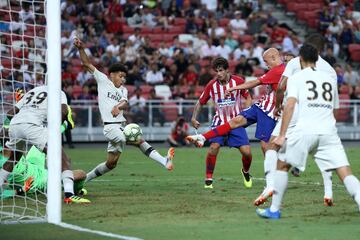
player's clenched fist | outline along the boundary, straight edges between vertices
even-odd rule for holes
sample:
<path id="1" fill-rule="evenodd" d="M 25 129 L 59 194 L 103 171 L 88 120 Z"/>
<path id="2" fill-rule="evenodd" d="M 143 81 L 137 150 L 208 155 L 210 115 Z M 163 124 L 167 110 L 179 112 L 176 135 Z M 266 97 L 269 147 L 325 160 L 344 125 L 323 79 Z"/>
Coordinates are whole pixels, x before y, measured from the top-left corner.
<path id="1" fill-rule="evenodd" d="M 74 38 L 74 46 L 78 48 L 78 49 L 83 48 L 83 44 L 81 40 L 78 38 Z"/>

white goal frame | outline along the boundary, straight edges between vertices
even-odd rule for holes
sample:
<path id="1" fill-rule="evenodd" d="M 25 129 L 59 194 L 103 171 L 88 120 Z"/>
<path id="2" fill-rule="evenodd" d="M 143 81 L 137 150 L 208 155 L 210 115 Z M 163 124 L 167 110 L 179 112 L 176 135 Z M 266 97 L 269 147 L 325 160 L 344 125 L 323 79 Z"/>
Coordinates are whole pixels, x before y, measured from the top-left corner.
<path id="1" fill-rule="evenodd" d="M 55 224 L 61 224 L 61 205 L 62 201 L 61 192 L 61 135 L 60 131 L 61 113 L 61 30 L 60 0 L 46 0 L 46 20 L 47 60 L 46 59 L 47 65 L 48 103 L 48 141 L 47 158 L 48 174 L 47 197 L 47 222 Z"/>

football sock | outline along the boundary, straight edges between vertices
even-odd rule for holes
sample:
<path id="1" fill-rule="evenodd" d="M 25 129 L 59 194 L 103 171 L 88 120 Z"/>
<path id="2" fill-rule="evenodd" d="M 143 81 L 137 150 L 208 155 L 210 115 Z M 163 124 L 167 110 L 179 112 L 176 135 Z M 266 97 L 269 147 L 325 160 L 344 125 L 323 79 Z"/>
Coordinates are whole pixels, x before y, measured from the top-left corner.
<path id="1" fill-rule="evenodd" d="M 274 189 L 274 176 L 276 169 L 277 165 L 277 161 L 278 157 L 277 152 L 274 150 L 268 150 L 265 152 L 264 169 L 265 176 L 266 182 L 266 187 L 269 188 Z"/>
<path id="2" fill-rule="evenodd" d="M 275 174 L 274 175 L 274 185 L 275 189 L 274 192 L 270 209 L 271 212 L 275 212 L 280 210 L 281 205 L 284 194 L 287 188 L 288 180 L 288 172 L 276 170 Z"/>
<path id="3" fill-rule="evenodd" d="M 322 171 L 321 173 L 323 178 L 324 188 L 324 198 L 331 198 L 333 197 L 332 186 L 332 172 L 330 171 Z"/>
<path id="4" fill-rule="evenodd" d="M 106 166 L 106 162 L 102 162 L 104 163 L 101 163 L 88 173 L 87 174 L 86 179 L 85 181 L 87 182 L 106 173 L 110 171 L 112 169 L 110 169 Z"/>
<path id="5" fill-rule="evenodd" d="M 353 198 L 356 202 L 359 208 L 359 212 L 360 210 L 360 183 L 358 179 L 353 175 L 348 175 L 350 176 L 345 177 L 343 182 L 346 188 L 349 193 Z"/>
<path id="6" fill-rule="evenodd" d="M 63 185 L 65 197 L 67 198 L 72 196 L 73 194 L 74 196 L 74 179 L 73 172 L 70 170 L 66 170 L 64 171 L 63 171 L 61 176 L 62 178 Z"/>
<path id="7" fill-rule="evenodd" d="M 250 171 L 249 170 L 251 165 L 252 159 L 252 155 L 248 156 L 250 157 L 242 156 L 243 171 L 246 173 Z"/>
<path id="8" fill-rule="evenodd" d="M 0 187 L 3 185 L 10 173 L 10 172 L 7 171 L 3 169 L 0 169 Z"/>
<path id="9" fill-rule="evenodd" d="M 142 143 L 141 143 L 139 147 L 142 152 L 148 157 L 158 162 L 164 166 L 166 166 L 167 158 L 159 154 L 150 144 L 145 141 Z"/>
<path id="10" fill-rule="evenodd" d="M 214 170 L 216 163 L 217 155 L 212 155 L 208 153 L 206 159 L 206 178 L 211 179 L 213 175 Z"/>
<path id="11" fill-rule="evenodd" d="M 219 136 L 221 136 L 226 135 L 229 131 L 230 133 L 231 128 L 229 122 L 226 123 L 215 128 L 203 134 L 206 140 Z"/>

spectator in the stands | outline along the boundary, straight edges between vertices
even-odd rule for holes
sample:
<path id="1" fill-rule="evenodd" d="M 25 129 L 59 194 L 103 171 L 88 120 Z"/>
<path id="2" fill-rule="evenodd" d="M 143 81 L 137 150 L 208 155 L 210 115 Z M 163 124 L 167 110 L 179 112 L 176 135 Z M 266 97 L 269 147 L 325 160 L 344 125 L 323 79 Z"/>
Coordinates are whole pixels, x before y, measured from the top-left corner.
<path id="1" fill-rule="evenodd" d="M 248 29 L 247 23 L 245 19 L 243 17 L 242 19 L 241 11 L 236 11 L 235 14 L 235 18 L 231 20 L 229 24 L 233 34 L 240 36 L 240 35 L 244 35 L 246 30 Z"/>
<path id="2" fill-rule="evenodd" d="M 324 57 L 322 58 L 326 61 L 332 66 L 333 66 L 333 68 L 336 63 L 337 62 L 335 56 L 334 58 L 333 49 L 330 45 L 329 47 L 327 47 L 326 53 Z"/>
<path id="3" fill-rule="evenodd" d="M 130 111 L 131 117 L 133 122 L 139 123 L 143 123 L 144 125 L 148 125 L 148 115 L 146 105 L 146 100 L 142 95 L 142 91 L 141 87 L 137 87 L 135 91 L 135 93 L 129 100 Z"/>
<path id="4" fill-rule="evenodd" d="M 186 122 L 184 117 L 180 116 L 173 124 L 170 134 L 168 137 L 168 141 L 171 146 L 174 147 L 178 147 L 187 145 L 191 144 L 186 140 L 186 138 L 188 135 L 189 128 L 189 124 Z"/>
<path id="5" fill-rule="evenodd" d="M 201 4 L 206 5 L 206 9 L 211 12 L 215 13 L 216 9 L 217 9 L 218 1 L 216 0 L 201 0 Z"/>
<path id="6" fill-rule="evenodd" d="M 348 20 L 344 23 L 344 27 L 339 37 L 339 43 L 341 47 L 341 55 L 346 59 L 344 60 L 349 60 L 350 58 L 349 54 L 348 49 L 349 44 L 353 43 L 353 37 L 352 26 L 352 22 L 349 20 Z"/>
<path id="7" fill-rule="evenodd" d="M 213 79 L 213 75 L 211 73 L 211 67 L 210 65 L 206 65 L 203 69 L 202 72 L 199 77 L 199 85 L 204 86 L 211 80 Z"/>
<path id="8" fill-rule="evenodd" d="M 180 80 L 179 79 L 181 74 L 179 73 L 177 69 L 177 65 L 173 64 L 171 64 L 169 68 L 169 71 L 165 73 L 165 83 L 170 86 L 175 86 L 179 85 Z"/>
<path id="9" fill-rule="evenodd" d="M 141 85 L 145 84 L 145 82 L 141 74 L 140 74 L 138 65 L 134 64 L 130 70 L 129 70 L 127 75 L 126 78 L 126 84 L 130 85 L 141 86 Z"/>
<path id="10" fill-rule="evenodd" d="M 77 82 L 78 85 L 83 86 L 88 80 L 92 78 L 92 74 L 88 72 L 85 68 L 82 68 L 80 72 L 78 73 L 76 78 Z"/>
<path id="11" fill-rule="evenodd" d="M 292 52 L 290 53 L 296 54 L 296 51 L 293 40 L 293 33 L 291 32 L 287 32 L 283 39 L 282 44 L 282 51 L 285 52 Z"/>
<path id="12" fill-rule="evenodd" d="M 106 51 L 111 51 L 114 57 L 115 56 L 119 53 L 120 48 L 119 39 L 117 37 L 113 37 L 112 39 L 111 37 L 110 44 L 106 47 Z"/>
<path id="13" fill-rule="evenodd" d="M 245 48 L 244 43 L 240 42 L 239 45 L 239 46 L 234 52 L 234 60 L 239 60 L 241 56 L 244 56 L 246 58 L 250 57 L 250 53 L 248 49 Z"/>
<path id="14" fill-rule="evenodd" d="M 216 47 L 217 55 L 218 56 L 220 56 L 226 59 L 226 60 L 230 60 L 230 59 L 232 56 L 232 51 L 230 47 L 226 45 L 225 44 L 225 37 L 221 37 L 220 40 L 220 44 Z"/>
<path id="15" fill-rule="evenodd" d="M 235 66 L 235 74 L 245 77 L 247 76 L 251 76 L 253 73 L 253 67 L 249 63 L 244 55 L 241 55 L 239 59 L 239 63 Z"/>
<path id="16" fill-rule="evenodd" d="M 178 73 L 183 73 L 187 70 L 189 63 L 189 62 L 184 53 L 183 50 L 179 50 L 179 54 L 177 55 L 175 60 L 174 63 L 177 66 L 178 70 L 177 68 Z"/>
<path id="17" fill-rule="evenodd" d="M 321 31 L 325 31 L 330 25 L 333 21 L 333 17 L 330 14 L 329 8 L 328 6 L 324 6 L 323 10 L 320 13 L 320 23 L 319 21 L 320 26 L 321 27 L 319 27 Z"/>
<path id="18" fill-rule="evenodd" d="M 64 2 L 63 0 L 60 6 L 60 8 L 62 16 L 65 14 L 67 14 L 71 16 L 74 16 L 76 13 L 77 12 L 76 5 L 75 5 L 73 0 L 65 0 Z"/>
<path id="19" fill-rule="evenodd" d="M 231 31 L 227 31 L 226 35 L 225 44 L 226 45 L 230 47 L 233 52 L 237 47 L 238 47 L 239 43 L 238 41 L 234 39 Z"/>
<path id="20" fill-rule="evenodd" d="M 30 9 L 31 4 L 26 2 L 22 2 L 21 5 L 21 11 L 19 13 L 20 20 L 26 23 L 33 23 L 35 19 L 35 15 L 34 15 L 32 7 Z"/>
<path id="21" fill-rule="evenodd" d="M 296 55 L 291 52 L 285 52 L 283 58 L 284 56 L 284 60 L 283 60 L 286 65 L 291 59 L 293 59 L 295 57 L 295 56 Z"/>
<path id="22" fill-rule="evenodd" d="M 111 50 L 107 50 L 101 57 L 101 64 L 104 66 L 110 66 L 118 61 Z"/>
<path id="23" fill-rule="evenodd" d="M 90 100 L 94 99 L 94 96 L 90 94 L 90 90 L 89 86 L 85 85 L 82 87 L 82 91 L 81 93 L 78 97 L 79 100 Z"/>
<path id="24" fill-rule="evenodd" d="M 212 19 L 210 24 L 211 24 L 209 29 L 207 31 L 209 37 L 215 39 L 217 39 L 223 36 L 225 36 L 225 31 L 223 27 L 219 26 L 217 21 L 214 19 Z"/>
<path id="25" fill-rule="evenodd" d="M 198 75 L 196 71 L 195 66 L 191 64 L 191 65 L 188 66 L 187 70 L 183 75 L 181 83 L 181 85 L 186 86 L 194 86 L 198 85 Z"/>
<path id="26" fill-rule="evenodd" d="M 125 60 L 126 64 L 133 64 L 137 57 L 139 57 L 138 53 L 133 45 L 133 42 L 129 40 L 127 42 L 126 40 L 125 50 L 124 48 L 125 54 Z"/>
<path id="27" fill-rule="evenodd" d="M 92 16 L 96 15 L 100 13 L 104 13 L 105 12 L 105 8 L 103 4 L 103 1 L 101 0 L 94 0 L 89 4 L 88 5 L 88 12 L 90 16 Z"/>
<path id="28" fill-rule="evenodd" d="M 360 81 L 360 77 L 357 71 L 353 70 L 351 64 L 347 64 L 345 67 L 344 78 L 344 82 L 349 85 L 354 87 L 358 85 L 359 85 Z"/>
<path id="29" fill-rule="evenodd" d="M 195 16 L 196 15 L 192 14 L 187 18 L 185 28 L 185 33 L 190 34 L 196 34 L 198 32 L 199 28 L 195 21 Z"/>
<path id="30" fill-rule="evenodd" d="M 171 3 L 170 7 L 168 9 L 166 14 L 169 18 L 169 20 L 171 20 L 175 18 L 181 17 L 182 15 L 180 8 L 177 6 L 177 2 L 176 0 L 172 0 Z"/>
<path id="31" fill-rule="evenodd" d="M 163 112 L 158 108 L 153 107 L 152 109 L 153 123 L 160 123 L 161 126 L 164 126 L 165 121 L 165 117 Z M 156 93 L 155 89 L 153 87 L 150 92 L 149 99 L 147 100 L 163 100 L 163 99 L 157 96 Z"/>
<path id="32" fill-rule="evenodd" d="M 217 56 L 217 52 L 216 47 L 217 46 L 213 45 L 213 41 L 212 38 L 208 38 L 207 40 L 207 44 L 202 46 L 200 52 L 201 59 L 202 58 L 211 58 Z"/>
<path id="33" fill-rule="evenodd" d="M 127 22 L 129 26 L 134 27 L 142 27 L 144 23 L 143 22 L 142 13 L 139 7 L 137 7 L 133 15 L 132 16 L 127 18 Z"/>
<path id="34" fill-rule="evenodd" d="M 169 52 L 170 56 L 174 58 L 175 57 L 177 56 L 182 48 L 180 45 L 179 37 L 178 36 L 174 36 L 173 39 L 173 45 L 169 48 Z"/>
<path id="35" fill-rule="evenodd" d="M 337 75 L 337 79 L 338 87 L 340 88 L 342 84 L 346 83 L 344 81 L 344 73 L 341 65 L 339 64 L 335 64 L 334 67 L 335 70 Z"/>
<path id="36" fill-rule="evenodd" d="M 162 84 L 164 81 L 163 73 L 162 72 L 158 70 L 158 66 L 157 63 L 153 62 L 151 63 L 150 64 L 150 68 L 148 72 L 146 74 L 146 83 L 152 85 Z"/>

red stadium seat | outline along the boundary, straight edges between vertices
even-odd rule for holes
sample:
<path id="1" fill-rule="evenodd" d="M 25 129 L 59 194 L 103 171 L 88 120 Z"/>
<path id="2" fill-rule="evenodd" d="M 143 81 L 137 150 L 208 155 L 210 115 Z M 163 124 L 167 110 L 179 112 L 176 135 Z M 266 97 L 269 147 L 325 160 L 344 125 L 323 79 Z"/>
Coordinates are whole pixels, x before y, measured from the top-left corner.
<path id="1" fill-rule="evenodd" d="M 123 25 L 123 33 L 129 33 L 133 34 L 134 32 L 134 28 L 131 27 L 126 25 Z"/>
<path id="2" fill-rule="evenodd" d="M 223 18 L 219 20 L 219 26 L 223 27 L 227 27 L 230 21 L 231 20 L 227 18 Z"/>
<path id="3" fill-rule="evenodd" d="M 178 26 L 182 26 L 186 25 L 187 20 L 184 18 L 175 18 L 174 21 L 174 25 Z"/>
<path id="4" fill-rule="evenodd" d="M 356 62 L 360 62 L 360 50 L 355 50 L 350 52 L 350 57 L 352 61 Z"/>
<path id="5" fill-rule="evenodd" d="M 169 32 L 167 33 L 178 34 L 184 33 L 185 29 L 184 26 L 171 26 L 173 27 L 169 27 L 167 31 Z"/>
<path id="6" fill-rule="evenodd" d="M 353 51 L 360 50 L 360 44 L 349 44 L 348 47 L 349 52 L 351 53 Z"/>
<path id="7" fill-rule="evenodd" d="M 243 43 L 252 43 L 254 39 L 255 38 L 251 35 L 241 35 L 240 37 L 239 35 L 239 40 Z"/>

